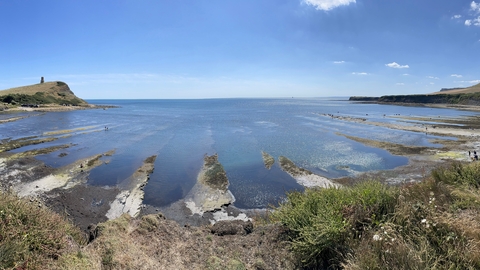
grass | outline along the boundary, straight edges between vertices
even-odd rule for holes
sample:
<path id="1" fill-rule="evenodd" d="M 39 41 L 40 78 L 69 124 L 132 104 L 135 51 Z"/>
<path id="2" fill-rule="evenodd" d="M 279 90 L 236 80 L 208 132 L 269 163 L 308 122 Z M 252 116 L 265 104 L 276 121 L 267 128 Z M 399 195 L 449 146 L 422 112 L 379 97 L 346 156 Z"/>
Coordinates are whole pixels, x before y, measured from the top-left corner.
<path id="1" fill-rule="evenodd" d="M 287 200 L 269 214 L 269 224 L 258 225 L 250 235 L 224 237 L 211 234 L 210 230 L 204 228 L 182 227 L 172 221 L 166 220 L 161 214 L 144 216 L 136 220 L 125 214 L 118 218 L 98 225 L 98 237 L 87 245 L 84 233 L 60 216 L 33 202 L 19 198 L 9 193 L 0 193 L 0 269 L 156 269 L 174 266 L 180 269 L 347 269 L 480 269 L 480 163 L 473 162 L 468 164 L 454 163 L 446 167 L 437 168 L 423 182 L 401 186 L 387 186 L 373 180 L 364 181 L 348 187 L 323 189 L 315 188 L 287 194 Z"/>
<path id="2" fill-rule="evenodd" d="M 371 227 L 384 222 L 393 211 L 394 203 L 396 196 L 396 190 L 385 186 L 375 181 L 367 181 L 350 188 L 307 189 L 305 193 L 295 192 L 288 194 L 288 200 L 273 212 L 271 218 L 284 224 L 290 229 L 292 237 L 292 249 L 306 266 L 325 267 L 337 264 L 342 260 L 338 255 L 349 253 L 350 249 L 348 244 L 350 240 L 357 238 Z"/>
<path id="3" fill-rule="evenodd" d="M 54 82 L 49 82 L 14 88 L 0 91 L 0 102 L 16 105 L 27 104 L 35 105 L 44 104 L 63 104 L 76 106 L 86 104 L 85 101 L 75 96 L 66 83 L 58 81 Z"/>
<path id="4" fill-rule="evenodd" d="M 329 269 L 480 269 L 480 166 L 478 162 L 469 164 L 454 163 L 448 167 L 444 167 L 434 170 L 430 178 L 421 183 L 398 187 L 387 187 L 373 181 L 367 181 L 351 187 L 336 189 L 310 189 L 303 193 L 290 193 L 287 201 L 272 213 L 272 217 L 285 225 L 289 228 L 293 251 L 304 266 L 315 268 L 331 267 Z"/>
<path id="5" fill-rule="evenodd" d="M 52 213 L 47 209 L 39 206 L 37 202 L 32 202 L 21 199 L 9 193 L 0 193 L 0 269 L 43 269 L 57 260 L 64 254 L 68 252 L 70 247 L 79 243 L 84 243 L 85 239 L 79 229 L 58 215 Z"/>

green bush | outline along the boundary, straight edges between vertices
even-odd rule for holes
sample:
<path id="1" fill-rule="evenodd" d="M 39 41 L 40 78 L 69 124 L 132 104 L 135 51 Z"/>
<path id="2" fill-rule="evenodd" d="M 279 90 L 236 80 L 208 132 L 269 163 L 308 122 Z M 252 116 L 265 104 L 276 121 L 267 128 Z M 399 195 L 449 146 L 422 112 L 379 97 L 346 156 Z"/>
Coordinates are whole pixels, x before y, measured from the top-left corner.
<path id="1" fill-rule="evenodd" d="M 393 212 L 397 195 L 395 188 L 390 188 L 375 181 L 366 181 L 349 188 L 306 189 L 305 193 L 295 192 L 287 194 L 287 201 L 273 212 L 272 218 L 286 225 L 291 231 L 293 251 L 306 266 L 317 267 L 326 267 L 337 265 L 350 250 L 347 243 L 356 238 L 361 237 L 365 230 L 382 222 Z"/>
<path id="2" fill-rule="evenodd" d="M 466 165 L 458 162 L 453 164 L 449 167 L 445 168 L 446 167 L 438 168 L 432 172 L 433 178 L 437 181 L 452 185 L 459 186 L 466 185 L 478 189 L 480 186 L 480 167 L 477 163 L 473 163 Z"/>

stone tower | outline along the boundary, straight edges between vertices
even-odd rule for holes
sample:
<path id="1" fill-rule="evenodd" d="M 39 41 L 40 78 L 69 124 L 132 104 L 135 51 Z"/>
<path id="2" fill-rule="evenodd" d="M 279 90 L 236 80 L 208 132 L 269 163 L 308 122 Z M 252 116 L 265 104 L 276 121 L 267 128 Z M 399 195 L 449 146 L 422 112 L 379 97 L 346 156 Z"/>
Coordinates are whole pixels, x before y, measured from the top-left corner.
<path id="1" fill-rule="evenodd" d="M 44 83 L 44 77 L 41 77 L 41 79 L 40 83 Z"/>

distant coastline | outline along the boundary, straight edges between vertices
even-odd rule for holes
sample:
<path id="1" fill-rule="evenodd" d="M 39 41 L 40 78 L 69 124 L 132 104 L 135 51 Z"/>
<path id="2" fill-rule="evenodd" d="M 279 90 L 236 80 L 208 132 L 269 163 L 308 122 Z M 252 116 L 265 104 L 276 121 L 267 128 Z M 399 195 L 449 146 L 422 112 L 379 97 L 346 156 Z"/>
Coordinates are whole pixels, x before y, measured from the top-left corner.
<path id="1" fill-rule="evenodd" d="M 480 106 L 480 83 L 474 86 L 466 88 L 451 88 L 449 89 L 443 88 L 438 92 L 427 94 L 399 95 L 387 95 L 378 97 L 364 96 L 353 96 L 349 98 L 349 101 L 354 101 L 371 103 L 386 104 L 412 105 L 415 106 L 429 106 L 440 107 L 438 106 L 453 107 L 469 110 L 479 110 L 478 106 Z"/>

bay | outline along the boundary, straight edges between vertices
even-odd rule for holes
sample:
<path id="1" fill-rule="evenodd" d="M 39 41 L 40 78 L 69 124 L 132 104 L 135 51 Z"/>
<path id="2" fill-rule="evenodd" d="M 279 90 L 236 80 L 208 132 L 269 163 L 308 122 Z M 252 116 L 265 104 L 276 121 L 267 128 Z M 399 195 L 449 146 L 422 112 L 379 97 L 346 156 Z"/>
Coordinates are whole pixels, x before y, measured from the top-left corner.
<path id="1" fill-rule="evenodd" d="M 368 119 L 372 121 L 401 123 L 397 115 L 431 117 L 455 117 L 471 115 L 475 113 L 460 110 L 354 103 L 341 98 L 279 99 L 213 99 L 191 100 L 87 100 L 93 104 L 118 106 L 118 108 L 42 113 L 34 112 L 21 114 L 30 117 L 0 125 L 0 139 L 12 139 L 30 136 L 48 137 L 55 136 L 58 140 L 43 144 L 42 147 L 72 143 L 72 147 L 36 157 L 50 166 L 59 167 L 89 156 L 115 149 L 113 156 L 102 158 L 108 163 L 92 170 L 89 179 L 89 185 L 112 186 L 119 184 L 135 171 L 148 156 L 157 155 L 154 171 L 145 189 L 145 203 L 155 206 L 166 206 L 184 197 L 194 185 L 205 155 L 217 153 L 230 181 L 230 189 L 236 199 L 234 205 L 240 208 L 263 208 L 269 205 L 276 205 L 285 198 L 286 191 L 304 190 L 291 176 L 281 170 L 277 162 L 269 171 L 264 167 L 261 152 L 265 151 L 278 160 L 278 156 L 286 156 L 297 165 L 320 175 L 330 178 L 349 176 L 368 171 L 390 169 L 407 164 L 408 158 L 393 155 L 384 150 L 366 146 L 346 138 L 342 134 L 383 141 L 412 145 L 436 147 L 424 133 L 396 130 L 340 120 L 326 115 Z M 40 147 L 34 145 L 12 150 L 18 152 Z"/>

